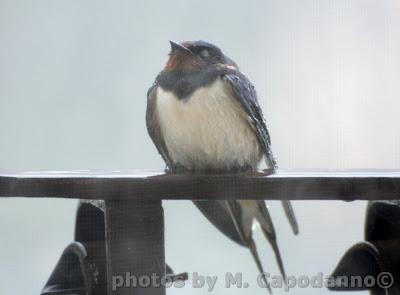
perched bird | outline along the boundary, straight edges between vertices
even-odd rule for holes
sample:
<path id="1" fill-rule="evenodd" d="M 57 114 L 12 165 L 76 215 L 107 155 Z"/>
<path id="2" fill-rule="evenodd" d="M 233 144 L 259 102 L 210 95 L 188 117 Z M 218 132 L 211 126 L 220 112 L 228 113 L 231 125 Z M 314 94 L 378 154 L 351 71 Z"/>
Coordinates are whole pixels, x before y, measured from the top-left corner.
<path id="1" fill-rule="evenodd" d="M 261 161 L 264 157 L 269 168 L 273 173 L 277 165 L 272 154 L 270 138 L 254 87 L 234 62 L 215 45 L 204 41 L 198 41 L 178 43 L 170 40 L 171 50 L 167 64 L 157 77 L 148 94 L 146 121 L 149 134 L 170 171 L 175 172 L 243 172 L 256 170 Z M 285 273 L 278 247 L 274 227 L 269 213 L 264 201 L 242 200 L 244 201 L 198 201 L 194 202 L 201 211 L 217 228 L 234 241 L 250 249 L 260 272 L 264 272 L 253 238 L 253 224 L 258 221 L 264 234 L 273 248 L 281 273 Z M 283 200 L 283 205 L 293 230 L 297 235 L 298 227 L 290 202 Z"/>

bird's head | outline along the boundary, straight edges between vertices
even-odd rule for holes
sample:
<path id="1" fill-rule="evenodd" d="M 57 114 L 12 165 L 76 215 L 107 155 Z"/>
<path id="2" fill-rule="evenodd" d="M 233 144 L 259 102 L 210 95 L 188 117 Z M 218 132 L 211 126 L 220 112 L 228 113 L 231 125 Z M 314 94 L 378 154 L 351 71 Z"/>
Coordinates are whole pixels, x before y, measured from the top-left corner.
<path id="1" fill-rule="evenodd" d="M 171 47 L 170 56 L 165 68 L 166 71 L 183 70 L 194 70 L 209 67 L 207 66 L 223 65 L 232 67 L 237 68 L 237 66 L 231 59 L 224 55 L 222 51 L 216 46 L 210 43 L 203 41 L 188 41 L 180 43 L 174 41 L 170 41 Z"/>

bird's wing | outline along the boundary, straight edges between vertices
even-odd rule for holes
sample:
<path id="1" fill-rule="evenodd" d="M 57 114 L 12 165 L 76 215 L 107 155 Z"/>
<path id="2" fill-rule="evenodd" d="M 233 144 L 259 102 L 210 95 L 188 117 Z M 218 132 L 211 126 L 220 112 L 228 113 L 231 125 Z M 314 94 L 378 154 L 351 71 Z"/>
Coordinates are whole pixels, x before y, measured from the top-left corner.
<path id="1" fill-rule="evenodd" d="M 282 203 L 286 217 L 287 217 L 291 226 L 293 232 L 296 236 L 299 232 L 299 229 L 296 217 L 295 216 L 294 210 L 290 201 L 286 200 L 283 200 Z"/>
<path id="2" fill-rule="evenodd" d="M 233 70 L 223 75 L 223 79 L 227 83 L 228 89 L 231 89 L 233 95 L 240 103 L 246 112 L 254 129 L 259 142 L 263 150 L 267 162 L 270 169 L 275 172 L 277 165 L 272 153 L 270 136 L 268 131 L 262 111 L 258 101 L 256 92 L 254 87 L 244 74 L 237 70 Z M 283 200 L 282 203 L 284 210 L 294 233 L 298 234 L 298 228 L 297 221 L 292 208 L 290 201 Z"/>
<path id="3" fill-rule="evenodd" d="M 168 151 L 163 137 L 158 118 L 158 114 L 156 102 L 157 96 L 157 87 L 158 87 L 156 83 L 154 83 L 147 93 L 147 100 L 146 121 L 147 129 L 150 136 L 152 140 L 158 151 L 169 168 L 171 168 L 171 160 L 168 154 Z"/>
<path id="4" fill-rule="evenodd" d="M 220 201 L 213 201 L 209 200 L 205 201 L 192 201 L 203 214 L 215 227 L 229 238 L 235 242 L 242 246 L 247 247 L 247 245 L 237 230 L 229 212 L 224 203 Z"/>
<path id="5" fill-rule="evenodd" d="M 260 107 L 257 99 L 257 95 L 253 85 L 251 83 L 239 70 L 223 75 L 224 82 L 228 83 L 228 89 L 230 88 L 234 96 L 240 103 L 246 112 L 255 131 L 256 135 L 265 155 L 269 168 L 275 171 L 276 167 L 276 162 L 272 153 L 270 136 Z"/>

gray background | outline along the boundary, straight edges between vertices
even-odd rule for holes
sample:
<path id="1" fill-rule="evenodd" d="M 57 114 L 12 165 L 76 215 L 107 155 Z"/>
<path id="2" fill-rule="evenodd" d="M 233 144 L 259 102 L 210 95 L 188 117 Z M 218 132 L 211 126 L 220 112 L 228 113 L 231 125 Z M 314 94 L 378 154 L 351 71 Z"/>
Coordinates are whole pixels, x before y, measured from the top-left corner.
<path id="1" fill-rule="evenodd" d="M 272 0 L 231 2 L 227 1 L 26 1 L 0 0 L 0 169 L 49 170 L 92 169 L 110 170 L 129 169 L 163 169 L 163 163 L 147 135 L 144 119 L 147 89 L 166 61 L 169 48 L 168 39 L 183 40 L 205 39 L 216 43 L 238 63 L 255 85 L 272 135 L 274 152 L 282 169 L 351 168 L 396 168 L 400 166 L 399 100 L 400 48 L 400 5 L 398 1 L 365 0 L 303 1 Z M 64 247 L 72 240 L 76 200 L 0 200 L 0 294 L 37 294 L 47 279 Z M 320 271 L 328 275 L 347 247 L 362 239 L 365 202 L 295 202 L 294 206 L 300 222 L 301 236 L 293 237 L 278 203 L 270 202 L 281 248 L 288 273 L 312 275 Z M 189 202 L 165 202 L 167 260 L 177 270 L 220 276 L 215 294 L 266 294 L 266 289 L 224 289 L 223 272 L 244 271 L 244 277 L 253 285 L 258 272 L 247 250 L 235 245 L 214 229 Z M 257 229 L 256 235 L 263 261 L 269 271 L 278 273 L 269 247 Z M 187 289 L 169 290 L 170 294 L 207 294 L 207 289 Z M 328 294 L 327 290 L 298 288 L 292 294 Z M 275 294 L 285 293 L 275 289 Z"/>

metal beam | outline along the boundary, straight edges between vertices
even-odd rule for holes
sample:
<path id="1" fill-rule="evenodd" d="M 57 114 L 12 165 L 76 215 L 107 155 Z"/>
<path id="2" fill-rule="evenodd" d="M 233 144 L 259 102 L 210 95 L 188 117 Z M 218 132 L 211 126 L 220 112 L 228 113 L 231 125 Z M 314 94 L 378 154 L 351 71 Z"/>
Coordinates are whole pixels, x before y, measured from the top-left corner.
<path id="1" fill-rule="evenodd" d="M 263 172 L 240 174 L 208 174 L 174 175 L 161 172 L 150 173 L 136 172 L 112 172 L 108 173 L 96 172 L 34 172 L 12 173 L 2 171 L 0 175 L 0 197 L 44 197 L 115 200 L 119 199 L 144 200 L 179 199 L 197 200 L 206 199 L 241 199 L 296 200 L 357 200 L 400 199 L 400 171 L 324 171 L 311 172 L 297 171 L 280 171 L 273 176 Z"/>
<path id="2" fill-rule="evenodd" d="M 163 211 L 160 200 L 151 201 L 133 200 L 111 200 L 105 202 L 106 249 L 107 257 L 107 275 L 108 295 L 165 295 L 165 284 L 163 281 L 165 276 L 164 231 Z"/>

